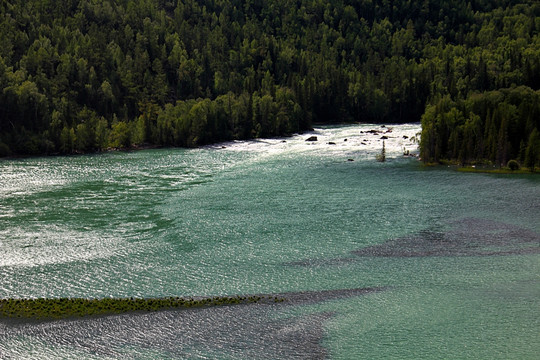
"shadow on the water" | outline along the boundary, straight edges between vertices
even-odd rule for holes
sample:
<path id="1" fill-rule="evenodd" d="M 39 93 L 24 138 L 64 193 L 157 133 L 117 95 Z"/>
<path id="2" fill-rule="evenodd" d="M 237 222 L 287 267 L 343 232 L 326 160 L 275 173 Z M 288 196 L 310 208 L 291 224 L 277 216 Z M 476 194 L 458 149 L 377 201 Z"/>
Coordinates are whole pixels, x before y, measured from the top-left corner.
<path id="1" fill-rule="evenodd" d="M 451 256 L 492 256 L 540 254 L 540 234 L 517 226 L 490 220 L 467 218 L 449 223 L 450 230 L 446 231 L 440 230 L 427 229 L 411 235 L 389 240 L 381 244 L 366 247 L 350 252 L 353 256 L 329 259 L 308 259 L 285 263 L 289 266 L 339 266 L 359 261 L 359 257 L 397 257 L 401 258 L 410 257 Z"/>
<path id="2" fill-rule="evenodd" d="M 308 291 L 298 292 L 293 292 L 277 294 L 275 295 L 286 300 L 281 304 L 288 305 L 304 305 L 322 302 L 325 301 L 353 297 L 386 290 L 386 287 L 372 287 L 368 288 L 343 289 L 331 290 Z"/>

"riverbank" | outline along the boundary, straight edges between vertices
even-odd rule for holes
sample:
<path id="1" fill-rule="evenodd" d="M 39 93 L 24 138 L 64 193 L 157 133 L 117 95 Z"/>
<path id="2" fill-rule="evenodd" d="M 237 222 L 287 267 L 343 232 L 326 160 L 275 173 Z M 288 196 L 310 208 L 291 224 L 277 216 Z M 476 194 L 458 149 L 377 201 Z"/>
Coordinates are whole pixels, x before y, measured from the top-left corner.
<path id="1" fill-rule="evenodd" d="M 534 174 L 540 174 L 537 172 L 533 172 L 528 168 L 521 168 L 516 170 L 512 170 L 506 167 L 500 168 L 495 168 L 475 167 L 471 166 L 469 167 L 458 167 L 456 170 L 460 172 L 469 173 L 477 173 L 500 174 L 529 174 L 527 175 Z"/>
<path id="2" fill-rule="evenodd" d="M 456 171 L 466 173 L 477 173 L 500 174 L 518 174 L 522 175 L 531 174 L 538 174 L 538 172 L 534 171 L 527 167 L 522 166 L 517 169 L 513 170 L 507 166 L 503 167 L 497 167 L 489 162 L 485 160 L 479 161 L 470 165 L 465 166 L 460 164 L 457 160 L 442 160 L 438 162 L 424 162 L 424 167 L 432 167 L 443 166 L 455 169 Z"/>

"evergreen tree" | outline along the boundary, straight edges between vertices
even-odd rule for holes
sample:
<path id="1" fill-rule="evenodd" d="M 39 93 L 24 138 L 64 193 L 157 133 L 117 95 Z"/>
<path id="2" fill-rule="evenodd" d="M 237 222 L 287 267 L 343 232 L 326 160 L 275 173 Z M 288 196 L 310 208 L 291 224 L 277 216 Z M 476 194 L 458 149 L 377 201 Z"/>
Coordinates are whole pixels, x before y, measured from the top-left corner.
<path id="1" fill-rule="evenodd" d="M 525 164 L 533 172 L 535 171 L 535 167 L 540 163 L 540 135 L 536 127 L 529 136 L 528 145 L 526 149 Z"/>
<path id="2" fill-rule="evenodd" d="M 283 134 L 309 129 L 314 122 L 422 122 L 425 131 L 422 140 L 422 156 L 427 162 L 451 158 L 465 162 L 483 159 L 503 164 L 511 158 L 525 159 L 532 130 L 540 127 L 537 92 L 540 88 L 539 12 L 537 3 L 524 0 L 471 1 L 463 0 L 389 1 L 385 0 L 316 2 L 310 0 L 233 2 L 229 0 L 197 1 L 155 1 L 11 0 L 0 7 L 0 154 L 22 154 L 83 152 L 143 143 L 159 145 L 194 146 L 216 141 Z M 491 97 L 503 96 L 508 108 L 499 108 Z M 450 106 L 441 111 L 441 98 Z M 507 116 L 510 108 L 517 116 Z"/>

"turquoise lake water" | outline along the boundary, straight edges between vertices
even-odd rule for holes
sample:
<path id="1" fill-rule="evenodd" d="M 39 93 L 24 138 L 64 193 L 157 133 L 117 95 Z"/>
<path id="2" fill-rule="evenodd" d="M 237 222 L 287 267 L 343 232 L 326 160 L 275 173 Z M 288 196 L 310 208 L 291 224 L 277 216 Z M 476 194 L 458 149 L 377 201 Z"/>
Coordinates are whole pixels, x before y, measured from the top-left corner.
<path id="1" fill-rule="evenodd" d="M 402 156 L 404 151 L 417 152 L 415 137 L 420 128 L 419 124 L 391 126 L 363 125 L 321 128 L 312 133 L 287 138 L 228 143 L 197 149 L 162 149 L 77 156 L 0 160 L 0 298 L 73 297 L 153 297 L 255 294 L 281 294 L 290 300 L 277 304 L 257 304 L 32 323 L 0 321 L 0 359 L 46 358 L 119 359 L 187 358 L 192 359 L 314 359 L 537 359 L 540 352 L 540 177 L 531 175 L 496 175 L 461 173 L 445 167 L 426 168 L 415 158 Z M 374 161 L 382 146 L 384 135 L 387 163 Z M 319 138 L 315 143 L 304 140 L 313 134 Z"/>

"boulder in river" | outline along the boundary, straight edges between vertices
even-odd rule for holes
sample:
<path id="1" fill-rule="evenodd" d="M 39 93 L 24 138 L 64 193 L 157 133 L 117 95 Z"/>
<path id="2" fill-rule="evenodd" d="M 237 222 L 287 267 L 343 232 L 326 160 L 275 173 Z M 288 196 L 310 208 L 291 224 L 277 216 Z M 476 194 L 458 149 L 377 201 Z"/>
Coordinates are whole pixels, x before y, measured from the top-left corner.
<path id="1" fill-rule="evenodd" d="M 387 136 L 383 136 L 379 139 L 385 140 L 389 138 Z"/>
<path id="2" fill-rule="evenodd" d="M 318 140 L 317 136 L 312 136 L 308 138 L 304 141 L 315 142 L 313 141 L 318 141 Z"/>

